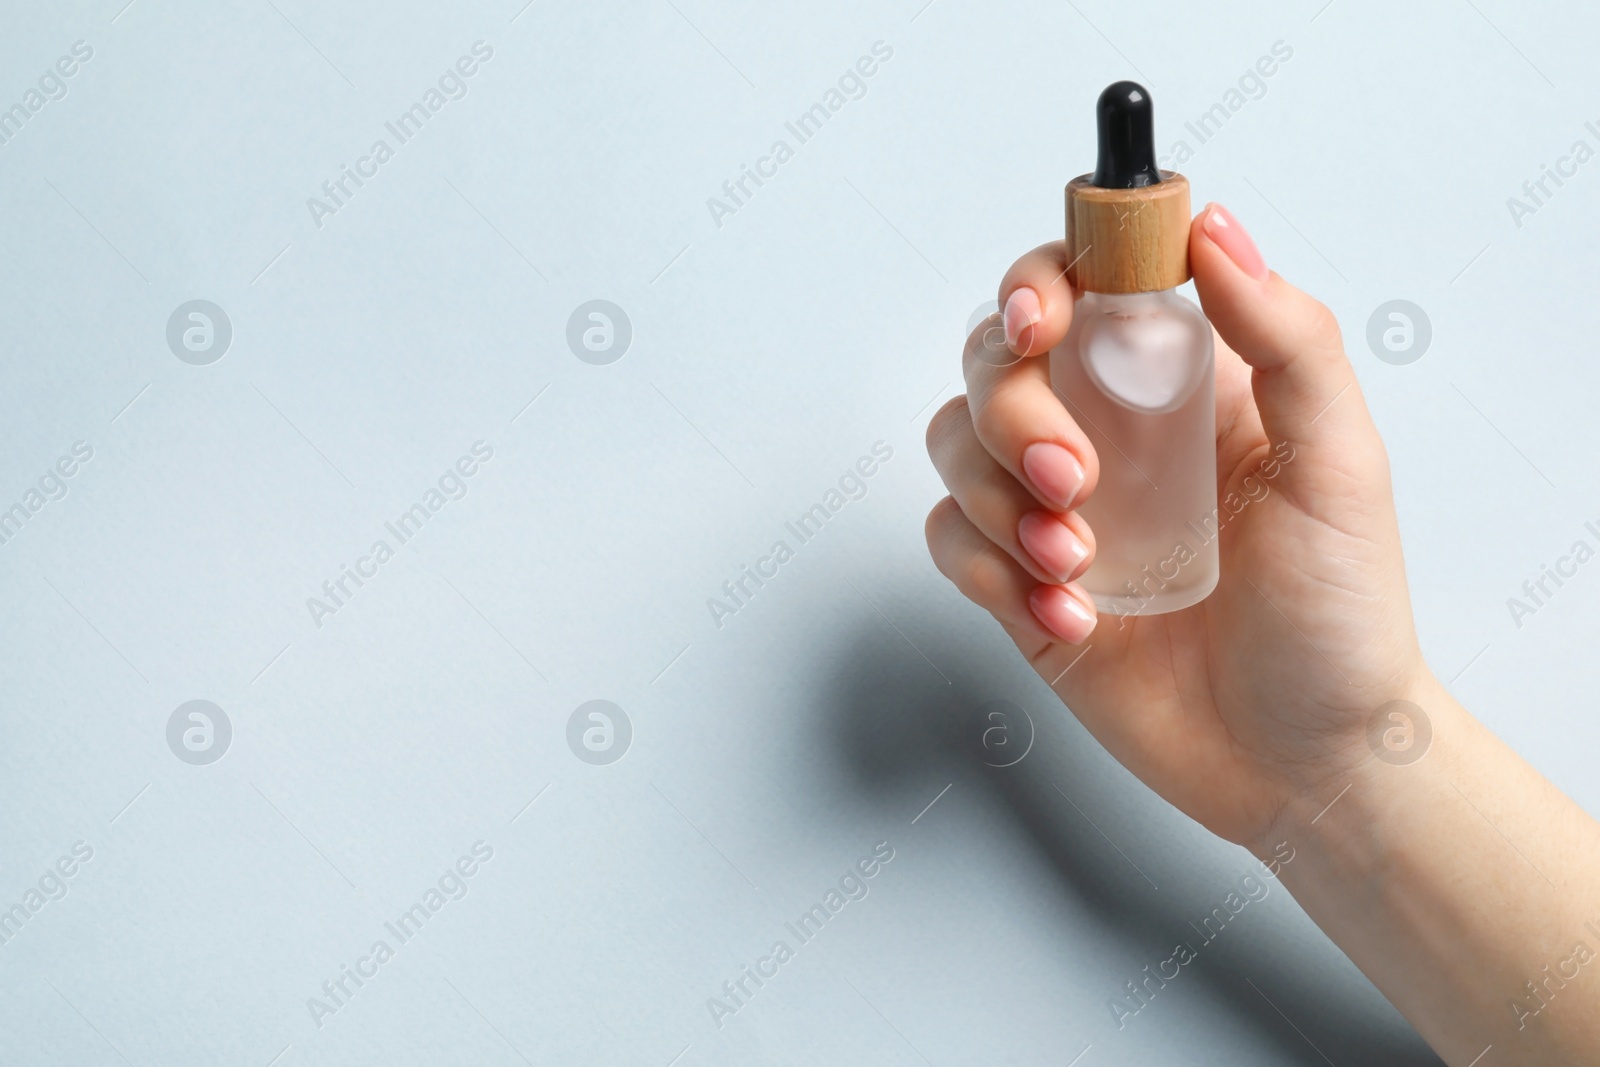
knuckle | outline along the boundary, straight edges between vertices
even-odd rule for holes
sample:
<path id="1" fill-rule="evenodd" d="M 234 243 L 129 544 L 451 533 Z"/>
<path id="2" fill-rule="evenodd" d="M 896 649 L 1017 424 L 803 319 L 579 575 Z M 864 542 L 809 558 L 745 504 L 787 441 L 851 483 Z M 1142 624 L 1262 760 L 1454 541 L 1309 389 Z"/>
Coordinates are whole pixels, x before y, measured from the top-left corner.
<path id="1" fill-rule="evenodd" d="M 952 398 L 940 407 L 929 420 L 926 432 L 926 447 L 930 457 L 937 459 L 954 433 L 965 423 L 970 421 L 970 412 L 967 397 L 963 394 Z"/>
<path id="2" fill-rule="evenodd" d="M 974 553 L 965 563 L 957 586 L 966 597 L 982 607 L 991 608 L 1004 602 L 1011 583 L 1008 563 L 995 552 L 986 550 Z"/>
<path id="3" fill-rule="evenodd" d="M 959 506 L 951 496 L 946 496 L 933 506 L 925 521 L 925 536 L 930 552 L 940 570 L 944 573 L 943 556 L 941 545 L 955 522 L 961 514 Z"/>
<path id="4" fill-rule="evenodd" d="M 1334 352 L 1342 352 L 1343 346 L 1341 329 L 1336 315 L 1322 302 L 1312 299 L 1305 318 L 1306 343 L 1320 350 Z"/>
<path id="5" fill-rule="evenodd" d="M 1007 408 L 1002 394 L 998 393 L 989 398 L 987 402 L 973 409 L 971 414 L 974 431 L 987 448 L 997 442 L 1005 439 L 1009 429 L 1009 422 L 1006 416 Z"/>

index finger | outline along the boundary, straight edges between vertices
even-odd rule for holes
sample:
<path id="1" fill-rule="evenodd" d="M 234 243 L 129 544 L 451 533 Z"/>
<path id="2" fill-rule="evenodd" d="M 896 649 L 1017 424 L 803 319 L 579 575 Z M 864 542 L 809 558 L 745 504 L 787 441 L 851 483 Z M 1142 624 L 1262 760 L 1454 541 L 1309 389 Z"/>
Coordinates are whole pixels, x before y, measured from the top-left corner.
<path id="1" fill-rule="evenodd" d="M 998 296 L 999 305 L 1002 309 L 1007 344 L 1016 355 L 1026 357 L 1047 353 L 1065 338 L 1072 319 L 1074 292 L 1067 278 L 1066 241 L 1055 241 L 1040 246 L 1022 256 L 1008 270 L 1002 280 Z"/>

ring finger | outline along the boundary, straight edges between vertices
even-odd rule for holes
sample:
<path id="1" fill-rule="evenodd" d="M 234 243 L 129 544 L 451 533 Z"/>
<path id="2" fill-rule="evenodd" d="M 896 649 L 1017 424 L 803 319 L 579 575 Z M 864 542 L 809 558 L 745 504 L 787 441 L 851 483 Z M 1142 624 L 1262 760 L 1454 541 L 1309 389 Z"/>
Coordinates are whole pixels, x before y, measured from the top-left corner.
<path id="1" fill-rule="evenodd" d="M 1091 598 L 1076 584 L 1040 584 L 971 522 L 952 498 L 946 497 L 930 512 L 926 525 L 927 542 L 936 567 L 969 599 L 995 616 L 1022 646 L 1022 632 L 1044 635 L 1049 640 L 1079 644 L 1087 638 L 1097 622 Z M 1031 658 L 1040 650 L 1023 649 Z"/>
<path id="2" fill-rule="evenodd" d="M 1076 512 L 1062 513 L 1040 508 L 1032 493 L 995 459 L 978 437 L 964 396 L 946 403 L 929 422 L 928 448 L 935 467 L 962 512 L 983 535 L 1002 549 L 1041 583 L 1064 584 L 1080 576 L 1093 560 L 1095 544 L 1091 529 Z"/>

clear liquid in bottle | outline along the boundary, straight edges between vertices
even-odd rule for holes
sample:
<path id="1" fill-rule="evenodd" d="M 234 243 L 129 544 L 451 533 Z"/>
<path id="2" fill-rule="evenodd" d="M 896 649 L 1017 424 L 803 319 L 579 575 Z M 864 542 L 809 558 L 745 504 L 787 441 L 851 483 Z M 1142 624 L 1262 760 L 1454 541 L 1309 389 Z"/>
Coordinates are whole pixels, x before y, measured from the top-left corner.
<path id="1" fill-rule="evenodd" d="M 1172 290 L 1124 294 L 1086 293 L 1077 302 L 1070 332 L 1050 356 L 1052 384 L 1096 450 L 1100 469 L 1097 490 L 1078 510 L 1096 534 L 1096 560 L 1079 581 L 1102 613 L 1121 616 L 1152 615 L 1179 610 L 1201 601 L 1215 588 L 1219 575 L 1213 337 L 1210 325 L 1194 304 Z"/>

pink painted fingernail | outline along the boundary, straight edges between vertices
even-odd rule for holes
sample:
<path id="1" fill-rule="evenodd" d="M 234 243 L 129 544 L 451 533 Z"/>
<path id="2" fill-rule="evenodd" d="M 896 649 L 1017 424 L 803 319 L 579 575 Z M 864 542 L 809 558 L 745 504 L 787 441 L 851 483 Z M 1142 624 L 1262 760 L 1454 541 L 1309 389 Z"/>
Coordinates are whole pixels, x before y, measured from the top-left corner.
<path id="1" fill-rule="evenodd" d="M 1087 638 L 1095 627 L 1096 617 L 1074 596 L 1063 587 L 1042 585 L 1035 588 L 1029 596 L 1030 607 L 1038 620 L 1053 634 L 1070 644 L 1079 644 Z"/>
<path id="2" fill-rule="evenodd" d="M 1056 443 L 1038 442 L 1027 447 L 1022 454 L 1023 470 L 1046 501 L 1063 509 L 1069 509 L 1084 484 L 1086 477 L 1083 467 L 1070 451 Z"/>
<path id="3" fill-rule="evenodd" d="M 1042 308 L 1037 294 L 1032 288 L 1022 287 L 1017 289 L 1008 297 L 1004 311 L 1004 326 L 1007 345 L 1018 355 L 1024 354 L 1027 346 L 1023 341 L 1023 335 L 1042 319 Z"/>
<path id="4" fill-rule="evenodd" d="M 1208 206 L 1203 224 L 1206 233 L 1229 257 L 1238 267 L 1257 281 L 1266 281 L 1269 276 L 1269 271 L 1259 250 L 1247 232 L 1233 215 L 1221 205 L 1213 203 Z"/>
<path id="5" fill-rule="evenodd" d="M 1024 515 L 1018 525 L 1019 541 L 1032 558 L 1048 573 L 1064 584 L 1076 577 L 1089 554 L 1089 549 L 1057 515 L 1035 510 Z"/>

